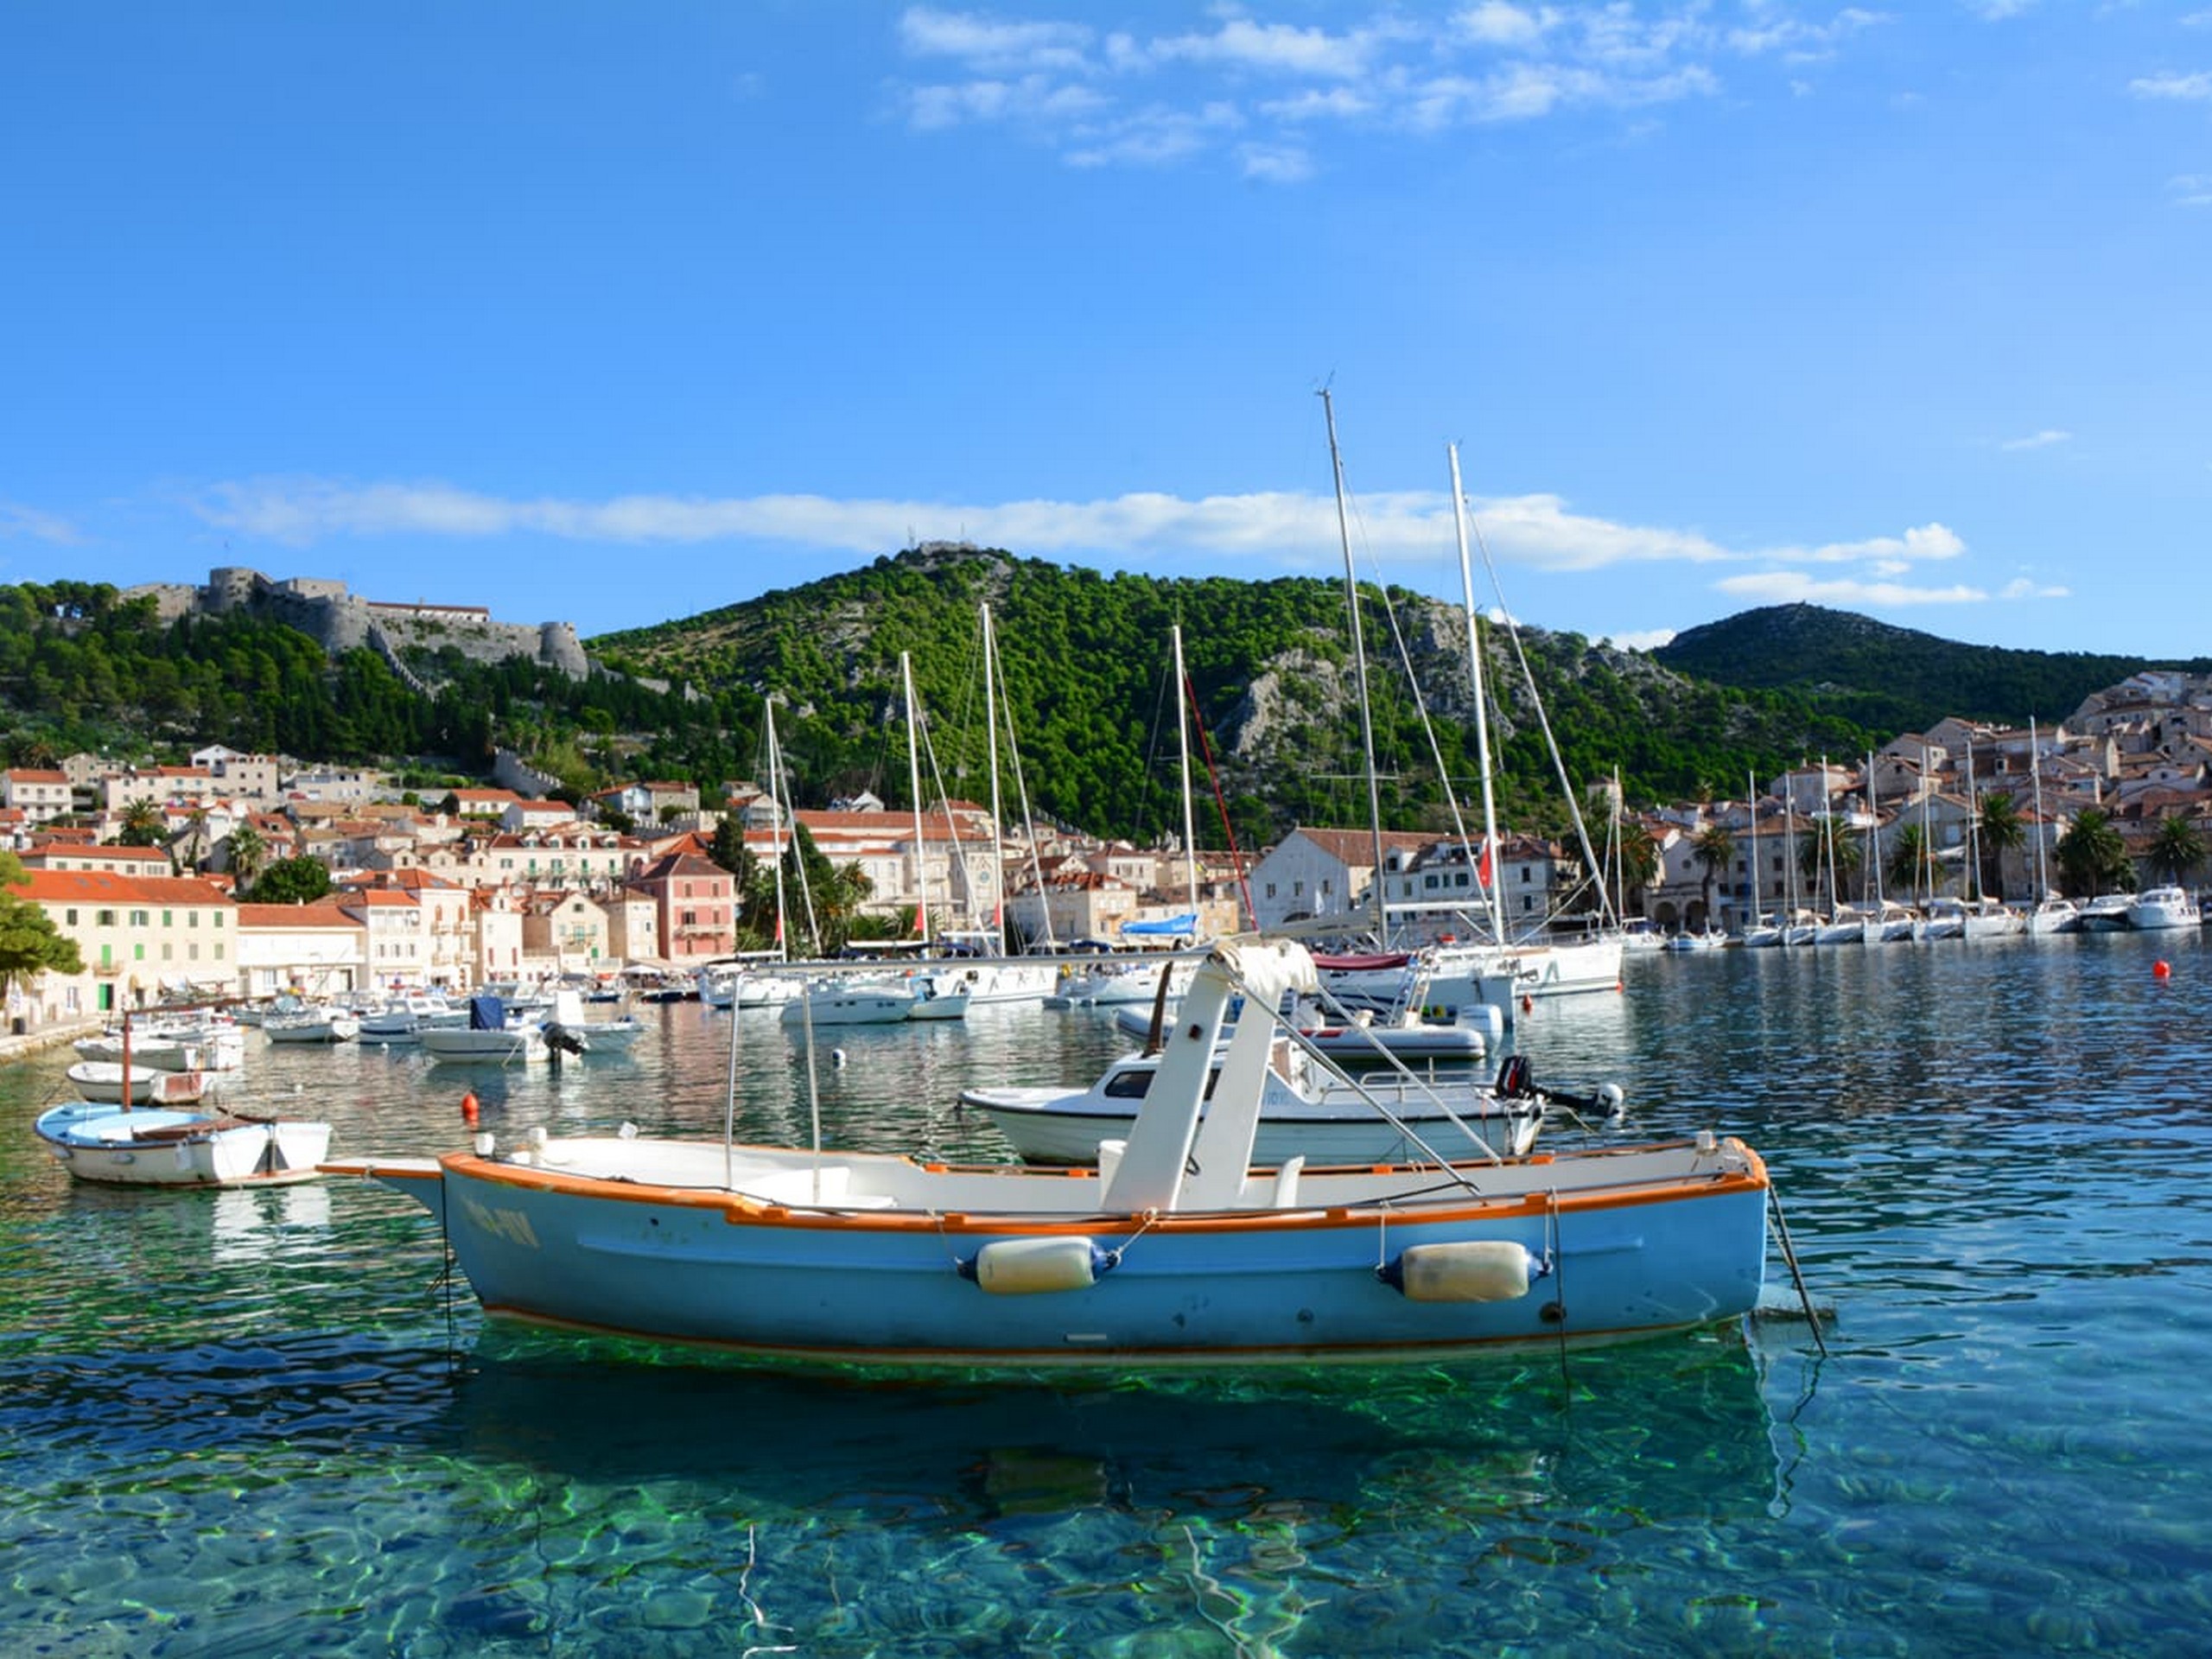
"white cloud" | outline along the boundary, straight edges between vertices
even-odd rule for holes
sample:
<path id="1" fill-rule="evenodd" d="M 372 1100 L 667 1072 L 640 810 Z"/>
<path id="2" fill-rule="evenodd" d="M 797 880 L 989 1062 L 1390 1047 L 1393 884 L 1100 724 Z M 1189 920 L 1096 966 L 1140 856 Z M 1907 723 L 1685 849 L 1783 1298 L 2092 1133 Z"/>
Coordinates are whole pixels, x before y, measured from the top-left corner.
<path id="1" fill-rule="evenodd" d="M 1964 542 L 1954 532 L 1938 522 L 1909 529 L 1900 537 L 1875 537 L 1854 542 L 1829 543 L 1810 548 L 1784 547 L 1762 550 L 1760 556 L 1787 563 L 1832 564 L 1870 561 L 1894 573 L 1919 562 L 1948 560 L 1962 556 L 1967 550 Z"/>
<path id="2" fill-rule="evenodd" d="M 2212 72 L 2197 72 L 2185 74 L 2164 73 L 2136 79 L 2128 83 L 2128 91 L 2138 98 L 2183 100 L 2212 99 Z"/>
<path id="3" fill-rule="evenodd" d="M 1229 17 L 1210 34 L 1187 34 L 1164 38 L 1152 44 L 1151 54 L 1160 62 L 1185 61 L 1279 73 L 1349 79 L 1364 73 L 1384 35 L 1365 30 L 1335 35 L 1322 29 L 1258 23 L 1243 17 Z"/>
<path id="4" fill-rule="evenodd" d="M 2022 15 L 2032 8 L 2035 0 L 1967 0 L 1967 9 L 1986 21 L 2001 21 Z"/>
<path id="5" fill-rule="evenodd" d="M 760 541 L 844 552 L 879 553 L 920 539 L 967 539 L 1041 556 L 1098 552 L 1135 556 L 1198 552 L 1322 569 L 1340 556 L 1332 497 L 1272 491 L 1190 499 L 1150 492 L 1085 502 L 1031 500 L 988 505 L 903 500 L 837 500 L 804 494 L 728 499 L 637 495 L 598 501 L 503 499 L 438 482 L 353 484 L 324 480 L 267 479 L 220 483 L 204 490 L 193 510 L 213 528 L 299 548 L 332 538 L 407 536 L 474 539 L 531 534 L 613 545 Z M 1624 564 L 1827 563 L 1859 559 L 1910 563 L 1958 556 L 1965 545 L 1941 524 L 1908 530 L 1903 535 L 1807 549 L 1732 550 L 1694 531 L 1629 524 L 1573 512 L 1554 493 L 1475 499 L 1472 524 L 1499 559 L 1554 572 L 1590 572 Z M 1355 543 L 1370 556 L 1404 567 L 1457 560 L 1449 498 L 1440 492 L 1408 491 L 1364 494 L 1354 499 Z"/>
<path id="6" fill-rule="evenodd" d="M 1200 154 L 1218 156 L 1251 177 L 1290 184 L 1313 175 L 1318 162 L 1298 137 L 1319 122 L 1424 137 L 1490 124 L 1649 109 L 1720 94 L 1722 62 L 1798 65 L 1824 60 L 1885 16 L 1859 7 L 1843 7 L 1822 22 L 1751 3 L 1740 25 L 1719 22 L 1708 0 L 1572 5 L 1478 0 L 1441 19 L 1380 8 L 1350 29 L 1268 20 L 1254 6 L 1222 6 L 1203 27 L 1154 34 L 915 5 L 900 16 L 897 32 L 909 58 L 952 71 L 895 88 L 912 129 L 931 133 L 966 125 L 1004 125 L 1045 143 L 1071 166 L 1154 165 Z M 1802 95 L 1802 79 L 1777 85 Z M 1295 153 L 1293 166 L 1271 159 Z"/>
<path id="7" fill-rule="evenodd" d="M 1300 147 L 1279 144 L 1255 144 L 1240 147 L 1239 155 L 1245 177 L 1276 183 L 1300 182 L 1312 175 L 1313 169 L 1310 155 Z"/>
<path id="8" fill-rule="evenodd" d="M 1655 651 L 1672 642 L 1678 631 L 1672 629 L 1656 629 L 1626 632 L 1618 632 L 1605 636 L 1603 642 L 1619 649 L 1641 652 Z"/>
<path id="9" fill-rule="evenodd" d="M 946 12 L 917 6 L 902 14 L 898 26 L 903 46 L 915 55 L 958 58 L 977 68 L 1004 73 L 1077 71 L 1088 68 L 1094 31 L 1081 23 L 1003 22 L 975 14 Z"/>
<path id="10" fill-rule="evenodd" d="M 22 538 L 64 546 L 79 544 L 86 538 L 74 524 L 60 516 L 18 504 L 0 500 L 0 541 Z"/>
<path id="11" fill-rule="evenodd" d="M 2212 207 L 2212 175 L 2184 175 L 2168 181 L 2169 198 L 2177 206 L 2191 207 Z"/>
<path id="12" fill-rule="evenodd" d="M 1537 45 L 1558 16 L 1548 6 L 1537 12 L 1497 0 L 1484 0 L 1459 13 L 1452 21 L 1457 30 L 1471 41 L 1484 46 L 1520 48 Z"/>
<path id="13" fill-rule="evenodd" d="M 2073 435 L 2068 430 L 2054 429 L 2046 429 L 2028 435 L 2002 442 L 1999 446 L 2002 450 L 2016 452 L 2046 448 L 2070 442 Z"/>
<path id="14" fill-rule="evenodd" d="M 2059 599 L 2072 597 L 2071 590 L 2064 586 L 2037 583 L 2031 579 L 2021 577 L 2008 582 L 1998 595 L 2004 600 Z"/>

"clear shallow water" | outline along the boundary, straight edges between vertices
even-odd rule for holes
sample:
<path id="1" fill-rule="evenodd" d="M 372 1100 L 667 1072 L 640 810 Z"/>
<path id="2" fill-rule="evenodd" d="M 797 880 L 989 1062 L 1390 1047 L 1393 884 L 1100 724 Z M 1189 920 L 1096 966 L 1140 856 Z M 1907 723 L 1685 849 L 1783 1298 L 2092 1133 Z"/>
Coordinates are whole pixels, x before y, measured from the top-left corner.
<path id="1" fill-rule="evenodd" d="M 2212 1219 L 2207 1200 L 2212 954 L 2195 935 L 1640 959 L 1624 995 L 1539 1007 L 1519 1037 L 1544 1083 L 1626 1087 L 1635 1135 L 1719 1126 L 1768 1155 L 1814 1295 L 1837 1313 L 1824 1359 L 1799 1318 L 1592 1354 L 1412 1370 L 1128 1383 L 915 1383 L 741 1370 L 670 1352 L 486 1328 L 414 1205 L 362 1183 L 213 1195 L 73 1187 L 28 1131 L 67 1057 L 0 1069 L 0 1654 L 373 1654 L 1338 1655 L 1376 1653 L 2201 1654 L 2212 1641 L 2212 1439 L 2197 1405 L 2212 1368 Z M 670 1004 L 632 1058 L 519 1074 L 432 1067 L 404 1051 L 253 1049 L 239 1098 L 329 1116 L 342 1154 L 458 1146 L 464 1088 L 503 1136 L 537 1123 L 720 1134 L 732 1019 Z M 980 1010 L 963 1027 L 837 1033 L 847 1062 L 816 1073 L 831 1141 L 994 1156 L 992 1132 L 951 1107 L 963 1083 L 1088 1076 L 1116 1046 L 1093 1014 Z M 804 1138 L 807 1073 L 772 1018 L 737 1021 L 741 1136 Z M 1778 1260 L 1770 1298 L 1795 1301 Z"/>

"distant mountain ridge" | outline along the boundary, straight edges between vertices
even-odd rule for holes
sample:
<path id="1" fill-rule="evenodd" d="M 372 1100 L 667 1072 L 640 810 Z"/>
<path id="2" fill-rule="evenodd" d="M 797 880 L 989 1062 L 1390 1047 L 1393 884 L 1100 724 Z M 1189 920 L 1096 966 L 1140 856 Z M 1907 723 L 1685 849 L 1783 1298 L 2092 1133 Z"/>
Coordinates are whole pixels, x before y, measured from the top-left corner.
<path id="1" fill-rule="evenodd" d="M 1656 661 L 1679 672 L 1741 690 L 1788 690 L 1803 695 L 1817 707 L 1890 735 L 1923 728 L 1948 715 L 2024 725 L 2031 717 L 2047 724 L 2067 718 L 2090 696 L 2149 667 L 2178 668 L 2201 674 L 2212 669 L 2212 659 L 2153 659 L 2082 652 L 2048 652 L 1966 645 L 1856 614 L 1805 603 L 1758 608 L 1685 631 L 1650 653 Z"/>
<path id="2" fill-rule="evenodd" d="M 1325 578 L 1162 578 L 1065 566 L 963 544 L 931 544 L 684 619 L 592 639 L 587 676 L 519 653 L 484 663 L 435 632 L 385 657 L 241 608 L 164 617 L 153 595 L 127 600 L 103 583 L 0 586 L 0 734 L 13 766 L 47 765 L 75 747 L 160 745 L 181 753 L 209 741 L 319 762 L 481 765 L 498 746 L 517 750 L 575 797 L 636 778 L 686 779 L 707 789 L 765 772 L 765 705 L 772 699 L 785 779 L 801 806 L 871 791 L 897 807 L 911 799 L 901 657 L 910 659 L 928 730 L 922 792 L 988 800 L 978 610 L 988 605 L 998 644 L 995 701 L 1020 748 L 1005 751 L 1004 809 L 1139 842 L 1181 831 L 1170 634 L 1179 622 L 1197 718 L 1192 742 L 1204 841 L 1262 844 L 1294 825 L 1360 827 L 1369 810 L 1343 587 Z M 1649 654 L 1524 625 L 1516 639 L 1485 625 L 1484 650 L 1503 814 L 1510 829 L 1559 834 L 1567 817 L 1545 722 L 1578 789 L 1616 777 L 1638 806 L 1740 794 L 1745 782 L 1815 755 L 1849 756 L 1952 715 L 2017 723 L 2057 721 L 2150 664 L 2136 658 L 1975 648 L 1814 606 L 1756 609 L 1692 631 Z M 1363 585 L 1380 797 L 1389 827 L 1448 831 L 1478 798 L 1465 615 L 1456 603 Z"/>

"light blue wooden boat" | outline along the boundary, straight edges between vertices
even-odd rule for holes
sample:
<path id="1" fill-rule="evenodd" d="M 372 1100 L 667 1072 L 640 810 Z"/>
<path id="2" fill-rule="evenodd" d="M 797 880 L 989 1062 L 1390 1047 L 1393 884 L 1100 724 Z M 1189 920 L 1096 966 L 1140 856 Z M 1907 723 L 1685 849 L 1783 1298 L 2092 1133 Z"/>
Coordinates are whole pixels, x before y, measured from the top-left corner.
<path id="1" fill-rule="evenodd" d="M 1637 1147 L 1385 1166 L 1253 1168 L 1251 1157 L 1272 1034 L 1268 1021 L 1246 1019 L 1222 1049 L 1212 1099 L 1199 1109 L 1227 1007 L 1240 990 L 1257 1007 L 1313 985 L 1311 958 L 1295 944 L 1223 941 L 1195 974 L 1155 1079 L 1125 1143 L 1109 1143 L 1096 1170 L 1040 1173 L 1014 1166 L 940 1166 L 895 1155 L 607 1135 L 531 1139 L 441 1156 L 333 1162 L 328 1171 L 374 1178 L 418 1199 L 436 1217 L 486 1313 L 496 1317 L 811 1361 L 913 1365 L 1116 1368 L 1433 1360 L 1488 1348 L 1606 1342 L 1737 1318 L 1754 1307 L 1763 1284 L 1770 1183 L 1762 1160 L 1740 1141 L 1713 1136 Z"/>

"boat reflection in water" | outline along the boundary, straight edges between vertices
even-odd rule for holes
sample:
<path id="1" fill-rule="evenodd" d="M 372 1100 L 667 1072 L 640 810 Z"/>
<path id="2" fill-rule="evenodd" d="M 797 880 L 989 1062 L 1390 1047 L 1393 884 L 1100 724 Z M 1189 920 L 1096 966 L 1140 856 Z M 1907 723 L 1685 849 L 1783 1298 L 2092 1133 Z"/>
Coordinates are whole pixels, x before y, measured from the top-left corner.
<path id="1" fill-rule="evenodd" d="M 1570 1516 L 1614 1503 L 1658 1521 L 1732 1511 L 1764 1514 L 1778 1491 L 1759 1338 L 1722 1329 L 1521 1364 L 1485 1360 L 1434 1369 L 1278 1369 L 1114 1382 L 1057 1375 L 1052 1380 L 768 1368 L 702 1360 L 696 1351 L 490 1325 L 479 1336 L 442 1414 L 420 1426 L 426 1450 L 559 1476 L 555 1492 L 681 1481 L 714 1491 L 715 1503 L 765 1525 L 820 1522 L 842 1512 L 882 1520 L 886 1493 L 931 1494 L 907 1522 L 933 1534 L 1014 1513 L 1064 1518 L 1103 1509 L 1205 1517 L 1224 1526 L 1262 1512 L 1321 1516 L 1352 1506 L 1414 1529 L 1460 1532 L 1484 1515 L 1535 1525 L 1540 1510 Z"/>

